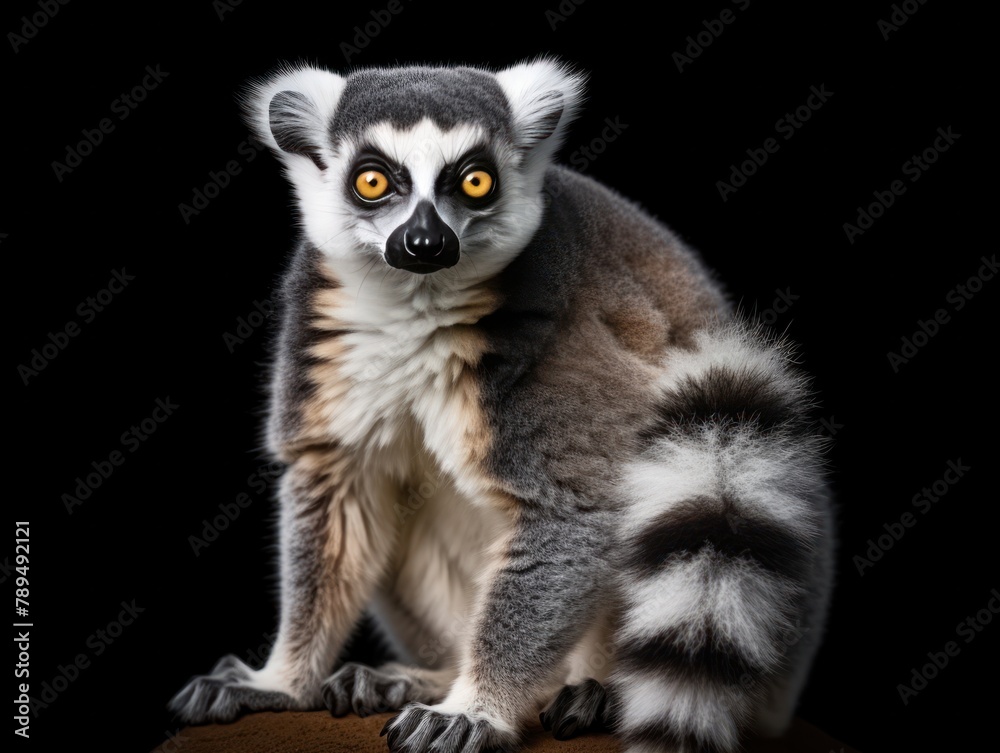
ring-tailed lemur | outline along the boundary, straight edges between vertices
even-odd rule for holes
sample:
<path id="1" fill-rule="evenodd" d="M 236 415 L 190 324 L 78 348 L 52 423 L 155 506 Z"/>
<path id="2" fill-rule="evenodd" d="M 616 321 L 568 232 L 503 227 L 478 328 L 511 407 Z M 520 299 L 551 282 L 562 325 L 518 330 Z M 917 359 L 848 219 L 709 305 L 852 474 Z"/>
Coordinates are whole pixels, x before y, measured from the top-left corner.
<path id="1" fill-rule="evenodd" d="M 745 731 L 780 732 L 789 721 L 822 631 L 831 586 L 832 512 L 806 380 L 792 365 L 788 347 L 741 320 L 695 253 L 638 207 L 589 178 L 553 164 L 553 156 L 582 98 L 583 76 L 545 58 L 495 73 L 474 68 L 414 67 L 357 70 L 346 76 L 310 67 L 288 67 L 253 85 L 246 99 L 252 128 L 282 161 L 297 198 L 303 233 L 282 288 L 283 321 L 274 359 L 268 440 L 273 455 L 288 465 L 280 489 L 281 611 L 279 634 L 266 666 L 255 672 L 231 656 L 178 692 L 171 706 L 187 722 L 226 721 L 253 710 L 329 708 L 335 715 L 402 709 L 383 729 L 391 751 L 454 753 L 512 749 L 533 714 L 560 738 L 608 723 L 630 751 L 732 751 Z M 347 638 L 365 610 L 378 616 L 402 661 L 386 666 L 334 665 Z"/>

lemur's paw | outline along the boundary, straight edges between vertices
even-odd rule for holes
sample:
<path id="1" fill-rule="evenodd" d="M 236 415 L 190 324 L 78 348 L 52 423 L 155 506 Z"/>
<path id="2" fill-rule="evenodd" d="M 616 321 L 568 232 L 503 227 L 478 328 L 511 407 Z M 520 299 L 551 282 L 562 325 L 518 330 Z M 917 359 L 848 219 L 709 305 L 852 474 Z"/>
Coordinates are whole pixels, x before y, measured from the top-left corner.
<path id="1" fill-rule="evenodd" d="M 607 693 L 601 683 L 593 679 L 589 679 L 577 685 L 564 686 L 556 698 L 540 715 L 540 720 L 545 730 L 551 731 L 555 740 L 567 740 L 588 731 L 606 730 L 608 705 Z"/>
<path id="2" fill-rule="evenodd" d="M 407 702 L 413 700 L 414 684 L 410 678 L 399 672 L 388 671 L 382 668 L 376 669 L 357 663 L 347 663 L 323 683 L 322 692 L 324 701 L 333 716 L 341 717 L 351 712 L 363 717 L 376 713 L 400 710 Z"/>
<path id="3" fill-rule="evenodd" d="M 230 722 L 247 712 L 269 710 L 288 710 L 302 707 L 289 695 L 279 691 L 260 689 L 252 685 L 253 671 L 233 654 L 222 658 L 208 675 L 195 676 L 169 701 L 169 709 L 183 721 L 190 724 L 219 723 Z"/>
<path id="4" fill-rule="evenodd" d="M 509 731 L 502 730 L 485 718 L 468 714 L 440 711 L 435 707 L 417 703 L 407 705 L 401 713 L 387 722 L 381 733 L 386 736 L 390 753 L 511 753 L 518 748 L 517 735 Z"/>

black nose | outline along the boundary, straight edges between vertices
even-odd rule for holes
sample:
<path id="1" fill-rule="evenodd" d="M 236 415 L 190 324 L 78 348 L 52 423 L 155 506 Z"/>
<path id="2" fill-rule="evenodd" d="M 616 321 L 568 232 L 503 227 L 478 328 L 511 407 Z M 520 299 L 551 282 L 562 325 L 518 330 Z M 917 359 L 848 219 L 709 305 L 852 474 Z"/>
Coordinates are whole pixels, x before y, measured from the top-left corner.
<path id="1" fill-rule="evenodd" d="M 419 202 L 410 218 L 391 233 L 386 243 L 385 260 L 391 266 L 420 274 L 426 274 L 456 265 L 460 256 L 460 243 L 456 234 L 442 219 L 431 202 L 426 200 Z"/>
<path id="2" fill-rule="evenodd" d="M 412 229 L 408 228 L 404 230 L 403 240 L 404 250 L 410 255 L 422 260 L 431 259 L 439 255 L 444 250 L 445 242 L 444 233 L 435 231 L 422 227 Z"/>

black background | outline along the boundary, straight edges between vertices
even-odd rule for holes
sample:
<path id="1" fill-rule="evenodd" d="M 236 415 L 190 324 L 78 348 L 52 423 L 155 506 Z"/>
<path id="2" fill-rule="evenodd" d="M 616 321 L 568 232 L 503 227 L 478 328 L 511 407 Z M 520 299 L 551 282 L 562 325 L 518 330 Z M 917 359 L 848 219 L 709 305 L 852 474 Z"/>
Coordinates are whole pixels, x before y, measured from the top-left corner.
<path id="1" fill-rule="evenodd" d="M 774 322 L 798 342 L 835 436 L 831 459 L 840 507 L 839 580 L 828 633 L 799 714 L 861 751 L 927 749 L 948 735 L 952 746 L 984 725 L 994 687 L 1000 625 L 987 625 L 971 644 L 955 634 L 958 623 L 985 607 L 998 583 L 995 561 L 995 421 L 996 279 L 956 312 L 946 296 L 997 249 L 985 222 L 993 207 L 995 121 L 988 120 L 984 12 L 930 0 L 886 40 L 876 24 L 894 12 L 889 2 L 844 10 L 836 4 L 692 3 L 659 9 L 590 0 L 559 20 L 555 0 L 535 6 L 407 3 L 350 63 L 463 62 L 500 67 L 542 53 L 555 54 L 591 73 L 588 100 L 561 153 L 564 160 L 599 136 L 608 117 L 628 126 L 588 167 L 589 173 L 641 202 L 703 253 L 745 307 L 767 312 L 780 289 L 798 297 Z M 247 480 L 264 463 L 258 451 L 267 326 L 230 351 L 222 338 L 271 294 L 295 234 L 295 213 L 277 163 L 264 153 L 248 162 L 235 91 L 282 60 L 306 59 L 341 71 L 347 64 L 342 48 L 385 2 L 335 5 L 243 3 L 221 17 L 211 2 L 156 7 L 67 4 L 24 44 L 5 46 L 6 210 L 0 228 L 11 293 L 8 381 L 15 413 L 7 478 L 10 531 L 1 554 L 13 565 L 14 520 L 31 520 L 32 696 L 81 653 L 91 662 L 32 722 L 29 748 L 52 751 L 56 743 L 92 739 L 106 749 L 146 751 L 177 727 L 163 706 L 186 679 L 229 651 L 247 657 L 275 629 L 273 503 Z M 896 687 L 952 639 L 962 651 L 906 706 Z M 897 179 L 907 191 L 852 245 L 841 227 Z M 862 576 L 851 559 L 908 510 L 918 522 Z M 69 515 L 62 496 L 114 450 L 124 450 L 125 462 Z M 724 202 L 715 184 L 771 136 L 781 148 Z M 951 319 L 896 374 L 886 356 L 942 307 Z M 254 501 L 196 557 L 189 539 L 243 491 Z M 680 73 L 671 58 L 727 7 L 736 19 Z M 71 320 L 82 330 L 28 383 L 17 369 Z M 133 453 L 119 439 L 167 396 L 180 407 Z M 971 468 L 925 516 L 910 501 L 958 459 Z M 116 127 L 61 181 L 52 166 L 105 117 Z M 233 159 L 241 169 L 200 213 L 185 221 L 178 208 Z M 135 279 L 87 324 L 76 308 L 124 267 Z M 822 85 L 834 95 L 785 141 L 774 124 Z M 940 127 L 962 135 L 915 183 L 902 165 L 933 144 Z M 113 102 L 143 81 L 146 65 L 170 73 L 123 121 Z M 132 600 L 145 611 L 109 645 L 93 639 Z M 4 9 L 1 30 L 18 34 L 39 5 L 19 0 Z M 5 593 L 12 599 L 14 573 L 5 573 Z"/>

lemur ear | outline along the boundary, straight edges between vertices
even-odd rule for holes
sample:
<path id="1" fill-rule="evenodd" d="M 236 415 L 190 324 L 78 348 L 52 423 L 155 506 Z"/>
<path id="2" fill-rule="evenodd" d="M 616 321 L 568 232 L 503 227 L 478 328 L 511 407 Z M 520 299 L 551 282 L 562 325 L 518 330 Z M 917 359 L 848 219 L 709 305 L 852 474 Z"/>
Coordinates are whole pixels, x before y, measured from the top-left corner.
<path id="1" fill-rule="evenodd" d="M 512 110 L 516 145 L 526 150 L 541 149 L 548 157 L 557 149 L 565 135 L 566 126 L 575 117 L 583 96 L 586 76 L 551 58 L 543 58 L 530 62 L 516 65 L 495 74 L 508 99 Z"/>
<path id="2" fill-rule="evenodd" d="M 320 170 L 326 169 L 325 155 L 329 149 L 328 128 L 343 89 L 344 79 L 339 75 L 319 68 L 304 66 L 300 67 L 283 67 L 264 79 L 250 82 L 242 97 L 246 120 L 257 139 L 268 146 L 287 163 L 308 159 Z"/>

